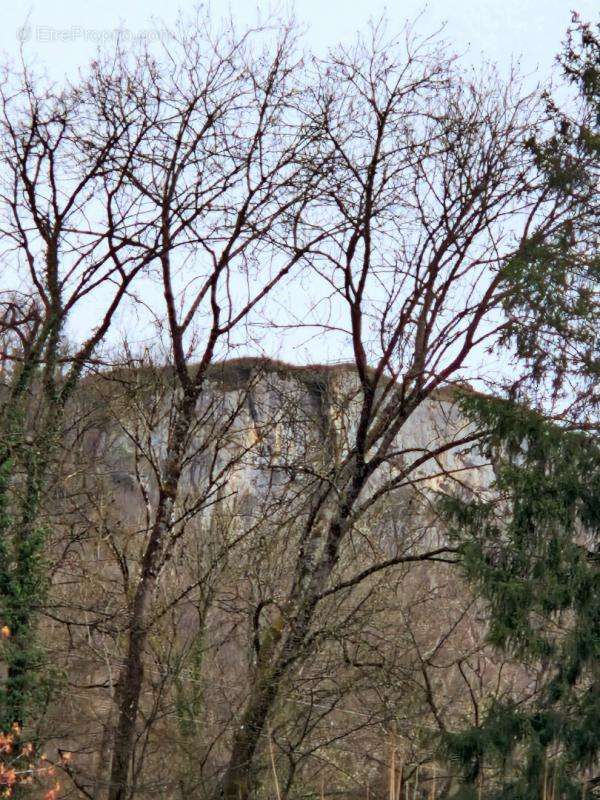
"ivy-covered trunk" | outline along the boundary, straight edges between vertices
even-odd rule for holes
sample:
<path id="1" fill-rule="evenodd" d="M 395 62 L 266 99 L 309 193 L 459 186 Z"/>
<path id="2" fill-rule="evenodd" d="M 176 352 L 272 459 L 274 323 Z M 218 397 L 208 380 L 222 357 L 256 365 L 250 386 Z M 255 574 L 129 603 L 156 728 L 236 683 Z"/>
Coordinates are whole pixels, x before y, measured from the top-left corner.
<path id="1" fill-rule="evenodd" d="M 0 724 L 6 732 L 16 723 L 20 728 L 25 724 L 41 698 L 40 693 L 43 689 L 43 651 L 37 640 L 36 630 L 39 611 L 43 604 L 47 586 L 44 562 L 45 529 L 40 517 L 40 507 L 55 438 L 54 431 L 33 431 L 25 435 L 26 413 L 8 415 L 9 429 L 3 431 L 4 455 L 0 478 L 0 614 L 7 631 L 4 652 L 7 674 L 2 689 L 1 715 Z"/>

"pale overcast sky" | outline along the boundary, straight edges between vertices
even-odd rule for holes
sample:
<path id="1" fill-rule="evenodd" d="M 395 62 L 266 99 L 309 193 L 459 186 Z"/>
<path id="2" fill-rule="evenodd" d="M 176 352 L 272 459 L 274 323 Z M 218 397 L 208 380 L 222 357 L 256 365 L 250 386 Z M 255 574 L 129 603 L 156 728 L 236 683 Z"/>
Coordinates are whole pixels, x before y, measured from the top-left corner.
<path id="1" fill-rule="evenodd" d="M 397 0 L 387 3 L 382 0 L 298 0 L 293 4 L 298 18 L 308 26 L 307 43 L 314 49 L 320 50 L 341 39 L 348 39 L 372 16 L 377 17 L 385 11 L 393 28 L 423 12 L 418 27 L 422 32 L 430 32 L 446 22 L 446 36 L 460 53 L 468 49 L 468 59 L 478 63 L 483 56 L 503 66 L 510 64 L 511 59 L 520 59 L 522 68 L 527 73 L 536 72 L 542 79 L 548 75 L 569 21 L 572 8 L 589 20 L 598 14 L 599 0 L 431 0 L 426 4 L 421 0 Z M 56 78 L 65 73 L 71 74 L 94 53 L 97 39 L 108 35 L 118 25 L 135 34 L 154 28 L 153 17 L 168 23 L 174 19 L 178 9 L 193 8 L 193 3 L 166 3 L 162 0 L 56 0 L 37 2 L 3 0 L 0 49 L 9 54 L 17 54 L 17 30 L 29 19 L 27 52 L 36 56 Z M 244 0 L 213 0 L 210 7 L 218 15 L 229 10 L 242 21 L 255 21 L 257 10 L 264 12 L 274 5 L 268 2 Z M 285 2 L 282 6 L 288 8 L 293 5 Z"/>
<path id="2" fill-rule="evenodd" d="M 420 15 L 416 28 L 421 34 L 433 33 L 445 24 L 445 37 L 454 52 L 463 53 L 467 63 L 480 64 L 483 60 L 496 62 L 503 72 L 515 61 L 534 84 L 548 79 L 574 9 L 585 19 L 594 19 L 600 9 L 599 0 L 428 0 L 395 0 L 386 3 L 382 0 L 297 0 L 293 4 L 286 0 L 274 7 L 281 9 L 294 9 L 296 18 L 306 26 L 306 46 L 320 53 L 340 40 L 349 40 L 372 17 L 388 16 L 390 33 Z M 0 52 L 11 57 L 19 55 L 19 37 L 23 38 L 27 61 L 33 60 L 58 81 L 66 74 L 72 77 L 94 55 L 99 41 L 113 37 L 117 28 L 125 29 L 130 36 L 142 36 L 174 21 L 178 11 L 194 10 L 196 3 L 159 0 L 53 0 L 42 2 L 0 0 L 3 4 L 0 32 Z M 264 16 L 275 5 L 267 0 L 213 0 L 210 6 L 215 17 L 231 13 L 242 25 L 255 23 L 259 12 Z M 290 347 L 283 344 L 283 356 L 290 360 L 327 360 L 340 355 L 324 350 L 325 346 L 312 340 Z M 116 334 L 129 329 L 132 323 L 125 310 L 119 317 Z M 71 320 L 71 334 L 78 334 L 78 320 Z"/>

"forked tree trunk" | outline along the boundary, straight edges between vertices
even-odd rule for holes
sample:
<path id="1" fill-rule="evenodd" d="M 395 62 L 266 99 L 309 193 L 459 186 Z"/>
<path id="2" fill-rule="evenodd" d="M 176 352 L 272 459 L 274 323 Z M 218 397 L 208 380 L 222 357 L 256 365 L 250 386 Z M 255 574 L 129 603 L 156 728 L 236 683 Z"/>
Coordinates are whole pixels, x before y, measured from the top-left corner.
<path id="1" fill-rule="evenodd" d="M 285 675 L 292 664 L 300 655 L 307 638 L 317 603 L 316 599 L 327 583 L 336 560 L 335 552 L 323 555 L 303 588 L 299 583 L 297 594 L 292 591 L 288 604 L 290 611 L 288 619 L 281 619 L 271 625 L 268 631 L 268 644 L 265 648 L 241 722 L 235 732 L 228 766 L 221 783 L 219 795 L 222 800 L 249 800 L 256 782 L 256 756 L 266 730 L 269 717 L 274 707 Z M 288 632 L 284 639 L 284 625 Z M 337 524 L 331 527 L 340 528 Z"/>

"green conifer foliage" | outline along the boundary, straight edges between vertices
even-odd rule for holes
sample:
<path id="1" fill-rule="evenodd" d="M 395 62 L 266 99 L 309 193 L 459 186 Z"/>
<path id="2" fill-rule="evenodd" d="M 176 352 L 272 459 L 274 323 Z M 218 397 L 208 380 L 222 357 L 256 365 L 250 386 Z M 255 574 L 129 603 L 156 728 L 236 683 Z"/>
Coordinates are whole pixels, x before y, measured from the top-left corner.
<path id="1" fill-rule="evenodd" d="M 534 225 L 520 252 L 503 267 L 505 283 L 504 309 L 509 322 L 504 331 L 504 342 L 513 346 L 517 356 L 531 368 L 524 374 L 532 380 L 520 380 L 558 398 L 568 396 L 576 414 L 589 404 L 589 396 L 597 387 L 600 370 L 600 356 L 598 288 L 600 284 L 600 52 L 600 26 L 582 22 L 574 15 L 574 24 L 568 33 L 564 50 L 558 60 L 569 96 L 561 108 L 548 94 L 547 103 L 549 133 L 543 141 L 533 137 L 524 144 L 536 157 L 547 201 L 560 205 L 566 212 L 550 233 L 539 234 Z"/>
<path id="2" fill-rule="evenodd" d="M 489 613 L 489 642 L 518 661 L 541 670 L 541 686 L 530 702 L 508 701 L 490 706 L 480 727 L 447 736 L 448 753 L 459 765 L 467 781 L 461 796 L 469 797 L 485 766 L 493 768 L 484 797 L 530 800 L 544 796 L 544 787 L 551 779 L 555 798 L 581 798 L 585 770 L 593 767 L 600 754 L 600 526 L 600 443 L 588 434 L 566 431 L 546 421 L 542 416 L 512 402 L 470 396 L 462 401 L 464 410 L 484 433 L 484 449 L 494 465 L 496 478 L 487 498 L 443 500 L 443 510 L 450 521 L 451 535 L 460 545 L 466 575 L 486 602 Z"/>
<path id="3" fill-rule="evenodd" d="M 465 781 L 456 796 L 519 800 L 600 797 L 600 442 L 597 419 L 600 365 L 599 314 L 600 264 L 598 246 L 600 207 L 600 29 L 575 18 L 559 63 L 576 96 L 566 113 L 548 98 L 549 119 L 554 131 L 544 142 L 532 140 L 526 145 L 534 150 L 549 195 L 570 204 L 571 217 L 548 237 L 532 235 L 519 255 L 505 266 L 506 310 L 510 323 L 505 336 L 515 347 L 516 357 L 530 363 L 529 382 L 521 382 L 509 401 L 470 395 L 462 399 L 463 411 L 482 432 L 483 449 L 495 467 L 495 483 L 483 497 L 445 498 L 441 504 L 453 537 L 460 546 L 465 573 L 488 607 L 488 642 L 526 668 L 537 670 L 538 685 L 529 698 L 510 697 L 490 704 L 481 725 L 446 736 L 447 753 L 459 767 Z M 560 425 L 514 400 L 519 394 L 547 409 L 550 386 L 564 408 Z"/>

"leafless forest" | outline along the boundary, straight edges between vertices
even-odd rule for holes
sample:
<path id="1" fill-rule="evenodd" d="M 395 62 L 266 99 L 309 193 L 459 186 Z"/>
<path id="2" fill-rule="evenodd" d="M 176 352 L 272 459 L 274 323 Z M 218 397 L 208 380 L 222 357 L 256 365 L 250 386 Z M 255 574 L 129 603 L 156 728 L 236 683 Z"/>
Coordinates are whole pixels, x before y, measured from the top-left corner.
<path id="1" fill-rule="evenodd" d="M 72 84 L 52 85 L 25 62 L 5 66 L 0 86 L 0 786 L 5 797 L 198 800 L 443 800 L 447 798 L 553 800 L 600 796 L 600 644 L 598 376 L 598 181 L 600 68 L 597 28 L 576 19 L 557 58 L 556 80 L 571 91 L 566 101 L 488 67 L 467 70 L 441 36 L 426 37 L 410 26 L 395 37 L 382 22 L 365 28 L 354 44 L 314 58 L 291 22 L 245 30 L 198 16 L 151 45 L 109 47 Z M 340 354 L 328 363 L 286 363 L 277 344 L 289 336 Z"/>

